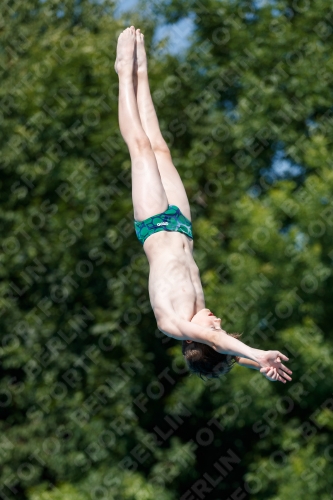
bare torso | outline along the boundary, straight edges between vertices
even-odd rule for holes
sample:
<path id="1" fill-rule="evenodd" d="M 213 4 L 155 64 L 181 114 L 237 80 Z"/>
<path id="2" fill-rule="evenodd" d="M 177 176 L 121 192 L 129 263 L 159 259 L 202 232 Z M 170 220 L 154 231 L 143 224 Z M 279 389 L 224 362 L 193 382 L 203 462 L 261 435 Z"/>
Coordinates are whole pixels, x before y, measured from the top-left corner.
<path id="1" fill-rule="evenodd" d="M 146 241 L 144 245 L 144 249 L 148 259 L 150 267 L 149 282 L 149 293 L 151 303 L 157 322 L 163 317 L 174 315 L 190 321 L 197 312 L 205 307 L 204 298 L 200 277 L 199 270 L 193 258 L 193 241 L 182 233 L 178 232 L 173 232 L 161 231 L 150 236 Z"/>

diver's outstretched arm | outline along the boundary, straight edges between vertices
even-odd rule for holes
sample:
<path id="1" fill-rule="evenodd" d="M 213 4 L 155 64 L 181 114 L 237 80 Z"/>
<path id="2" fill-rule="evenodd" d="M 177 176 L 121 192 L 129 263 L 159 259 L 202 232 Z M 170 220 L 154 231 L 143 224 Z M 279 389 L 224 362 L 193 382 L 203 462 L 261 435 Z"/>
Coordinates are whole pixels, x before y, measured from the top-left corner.
<path id="1" fill-rule="evenodd" d="M 260 365 L 256 362 L 247 358 L 240 357 L 236 357 L 236 361 L 238 365 L 248 368 L 254 369 L 256 370 L 260 370 Z"/>
<path id="2" fill-rule="evenodd" d="M 212 330 L 213 345 L 212 346 L 216 351 L 220 353 L 238 357 L 246 358 L 255 362 L 259 362 L 257 358 L 261 355 L 264 351 L 250 347 L 241 341 L 229 335 L 223 330 L 221 328 Z"/>
<path id="3" fill-rule="evenodd" d="M 285 366 L 281 361 L 289 361 L 288 357 L 278 351 L 269 350 L 267 351 L 256 349 L 247 346 L 237 339 L 226 334 L 223 330 L 218 330 L 215 335 L 215 339 L 213 347 L 219 352 L 239 357 L 243 357 L 253 361 L 259 365 L 259 370 L 268 380 L 275 381 L 279 381 L 285 383 L 292 380 L 290 376 L 293 372 Z"/>
<path id="4" fill-rule="evenodd" d="M 281 360 L 288 361 L 288 357 L 278 351 L 266 351 L 250 347 L 239 340 L 229 335 L 223 329 L 213 329 L 208 327 L 204 327 L 177 317 L 165 317 L 158 320 L 158 328 L 167 335 L 178 340 L 191 340 L 203 343 L 211 347 L 221 354 L 226 354 L 237 357 L 243 361 L 243 366 L 251 367 L 257 369 L 269 380 L 282 382 L 291 381 L 291 377 L 292 371 L 282 364 Z"/>

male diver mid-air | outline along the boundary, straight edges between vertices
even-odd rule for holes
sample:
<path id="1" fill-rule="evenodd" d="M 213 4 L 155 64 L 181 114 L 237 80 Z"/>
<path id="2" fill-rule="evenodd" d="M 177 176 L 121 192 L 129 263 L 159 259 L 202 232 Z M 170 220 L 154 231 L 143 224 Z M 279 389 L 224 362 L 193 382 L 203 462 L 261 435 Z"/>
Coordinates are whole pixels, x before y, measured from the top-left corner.
<path id="1" fill-rule="evenodd" d="M 291 382 L 291 371 L 281 361 L 288 361 L 288 357 L 276 350 L 265 351 L 253 348 L 238 340 L 239 335 L 226 333 L 221 327 L 221 320 L 206 308 L 199 270 L 193 258 L 193 239 L 190 208 L 184 186 L 172 161 L 170 151 L 161 133 L 149 86 L 146 54 L 143 34 L 132 26 L 121 33 L 118 39 L 115 69 L 119 77 L 119 124 L 121 133 L 128 147 L 131 159 L 132 179 L 132 193 L 136 234 L 142 244 L 150 265 L 149 284 L 149 296 L 159 329 L 168 336 L 182 341 L 182 350 L 190 370 L 206 377 L 216 377 L 229 371 L 235 362 L 243 366 L 259 370 L 269 381 Z"/>

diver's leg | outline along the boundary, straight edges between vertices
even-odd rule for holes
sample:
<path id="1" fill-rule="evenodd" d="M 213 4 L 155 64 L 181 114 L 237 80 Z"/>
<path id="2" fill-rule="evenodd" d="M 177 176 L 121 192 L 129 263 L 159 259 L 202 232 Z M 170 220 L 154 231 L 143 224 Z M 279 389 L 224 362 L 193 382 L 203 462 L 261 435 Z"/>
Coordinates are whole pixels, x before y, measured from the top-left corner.
<path id="1" fill-rule="evenodd" d="M 137 87 L 136 91 L 138 107 L 142 126 L 149 139 L 156 158 L 162 181 L 168 200 L 169 204 L 177 205 L 185 216 L 191 220 L 190 208 L 186 192 L 178 172 L 173 163 L 169 149 L 161 133 L 158 120 L 150 92 L 148 76 L 146 53 L 144 43 L 144 36 L 139 29 L 136 32 L 137 77 Z"/>
<path id="2" fill-rule="evenodd" d="M 161 179 L 155 156 L 148 138 L 141 124 L 133 83 L 133 69 L 135 50 L 135 45 L 136 35 L 134 27 L 125 29 L 118 39 L 116 68 L 119 78 L 119 124 L 121 133 L 129 149 L 132 166 L 132 192 L 134 212 L 135 219 L 140 221 L 166 210 L 168 206 L 168 200 Z"/>

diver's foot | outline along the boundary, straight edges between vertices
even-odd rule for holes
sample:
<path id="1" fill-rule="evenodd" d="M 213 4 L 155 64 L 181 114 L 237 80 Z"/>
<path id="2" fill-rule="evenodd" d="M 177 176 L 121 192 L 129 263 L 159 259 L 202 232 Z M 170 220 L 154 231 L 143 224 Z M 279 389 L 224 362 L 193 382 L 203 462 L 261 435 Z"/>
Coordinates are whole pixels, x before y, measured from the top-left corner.
<path id="1" fill-rule="evenodd" d="M 141 32 L 139 28 L 136 31 L 136 59 L 137 71 L 138 73 L 142 73 L 147 72 L 147 59 L 144 41 L 144 36 Z"/>
<path id="2" fill-rule="evenodd" d="M 117 50 L 117 55 L 115 65 L 115 71 L 119 74 L 123 72 L 128 72 L 132 73 L 133 69 L 135 54 L 136 32 L 134 26 L 131 27 L 124 30 L 120 35 L 118 39 Z"/>

